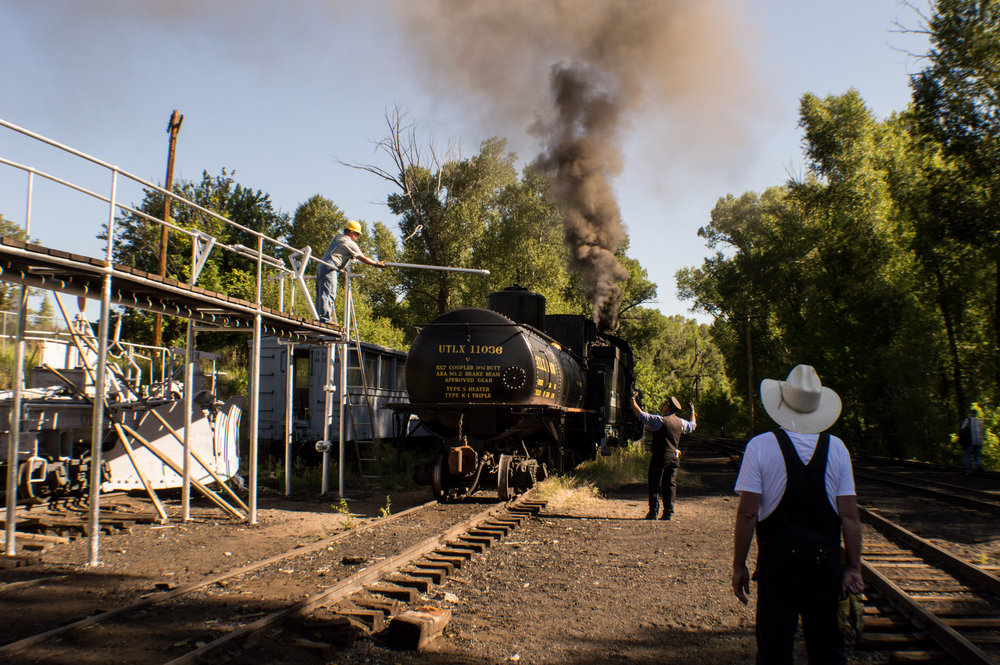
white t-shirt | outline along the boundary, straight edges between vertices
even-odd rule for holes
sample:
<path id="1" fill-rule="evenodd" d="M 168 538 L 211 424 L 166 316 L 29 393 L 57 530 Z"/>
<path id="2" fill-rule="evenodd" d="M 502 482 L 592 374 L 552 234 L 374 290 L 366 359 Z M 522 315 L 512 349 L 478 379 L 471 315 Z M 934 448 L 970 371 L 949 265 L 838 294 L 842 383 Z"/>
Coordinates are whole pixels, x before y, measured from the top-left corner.
<path id="1" fill-rule="evenodd" d="M 767 432 L 751 439 L 747 444 L 735 488 L 737 492 L 747 491 L 761 494 L 761 503 L 757 519 L 762 520 L 772 513 L 783 497 L 787 481 L 784 459 L 778 441 L 773 433 Z M 831 505 L 838 514 L 836 496 L 851 496 L 856 495 L 850 456 L 843 441 L 831 434 L 825 476 L 826 492 Z M 785 430 L 800 458 L 806 465 L 812 457 L 820 434 L 802 434 Z"/>

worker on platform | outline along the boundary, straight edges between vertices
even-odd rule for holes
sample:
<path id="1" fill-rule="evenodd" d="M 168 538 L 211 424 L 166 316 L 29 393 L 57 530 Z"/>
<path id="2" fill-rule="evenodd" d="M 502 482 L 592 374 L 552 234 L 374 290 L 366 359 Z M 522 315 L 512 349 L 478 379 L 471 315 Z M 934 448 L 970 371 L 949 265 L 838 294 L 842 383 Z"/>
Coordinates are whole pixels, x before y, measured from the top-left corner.
<path id="1" fill-rule="evenodd" d="M 337 323 L 335 308 L 335 299 L 339 272 L 343 270 L 351 260 L 357 260 L 370 265 L 384 267 L 385 262 L 376 260 L 364 255 L 357 242 L 363 231 L 360 223 L 351 219 L 345 226 L 343 233 L 336 236 L 330 244 L 322 258 L 323 263 L 318 264 L 316 279 L 316 307 L 319 321 Z"/>
<path id="2" fill-rule="evenodd" d="M 759 390 L 764 409 L 781 428 L 756 436 L 747 443 L 735 490 L 741 494 L 735 522 L 732 588 L 736 597 L 746 605 L 751 579 L 757 582 L 756 630 L 757 664 L 792 665 L 794 636 L 801 616 L 809 664 L 846 665 L 847 656 L 838 609 L 849 592 L 858 593 L 864 588 L 861 571 L 861 529 L 850 456 L 842 440 L 825 432 L 839 417 L 842 402 L 836 392 L 822 385 L 814 367 L 798 364 L 783 381 L 764 379 Z M 756 570 L 751 578 L 746 562 L 755 530 L 758 539 Z M 841 533 L 847 562 L 841 560 Z"/>

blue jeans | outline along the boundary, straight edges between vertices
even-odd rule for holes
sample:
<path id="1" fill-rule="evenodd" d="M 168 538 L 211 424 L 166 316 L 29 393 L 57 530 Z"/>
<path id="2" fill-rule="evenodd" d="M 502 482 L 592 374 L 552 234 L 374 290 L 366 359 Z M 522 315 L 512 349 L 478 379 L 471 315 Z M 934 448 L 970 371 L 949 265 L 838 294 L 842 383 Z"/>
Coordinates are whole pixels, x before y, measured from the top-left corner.
<path id="1" fill-rule="evenodd" d="M 963 453 L 965 473 L 968 475 L 972 473 L 973 467 L 978 471 L 982 470 L 981 459 L 981 446 L 969 446 L 964 449 Z"/>
<path id="2" fill-rule="evenodd" d="M 316 306 L 318 318 L 321 322 L 329 322 L 338 323 L 335 309 L 335 300 L 339 271 L 330 269 L 322 264 L 318 266 L 316 278 Z"/>

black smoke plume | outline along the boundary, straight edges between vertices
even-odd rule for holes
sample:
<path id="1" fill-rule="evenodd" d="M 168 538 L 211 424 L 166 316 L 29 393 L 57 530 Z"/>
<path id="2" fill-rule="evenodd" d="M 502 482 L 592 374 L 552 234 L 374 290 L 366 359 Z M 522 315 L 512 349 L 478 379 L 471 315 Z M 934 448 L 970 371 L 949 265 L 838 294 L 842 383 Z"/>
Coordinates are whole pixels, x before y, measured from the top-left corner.
<path id="1" fill-rule="evenodd" d="M 405 38 L 420 49 L 428 86 L 443 98 L 454 99 L 458 92 L 473 103 L 492 134 L 499 129 L 518 144 L 517 136 L 530 133 L 544 145 L 538 162 L 544 166 L 564 211 L 565 239 L 594 307 L 594 318 L 603 330 L 615 330 L 622 293 L 619 285 L 630 277 L 614 256 L 627 236 L 612 183 L 623 170 L 622 135 L 640 119 L 647 143 L 665 146 L 655 155 L 657 171 L 668 174 L 676 163 L 691 159 L 690 153 L 680 158 L 668 149 L 692 141 L 738 143 L 736 109 L 745 110 L 751 102 L 753 82 L 739 49 L 746 40 L 735 0 L 421 0 L 394 4 Z"/>

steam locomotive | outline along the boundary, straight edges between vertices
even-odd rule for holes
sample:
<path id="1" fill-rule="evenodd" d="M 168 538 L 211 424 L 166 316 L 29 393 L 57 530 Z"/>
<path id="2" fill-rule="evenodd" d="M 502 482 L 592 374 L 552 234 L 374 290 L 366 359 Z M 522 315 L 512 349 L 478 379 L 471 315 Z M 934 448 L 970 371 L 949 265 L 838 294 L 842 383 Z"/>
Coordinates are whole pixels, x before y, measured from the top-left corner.
<path id="1" fill-rule="evenodd" d="M 515 286 L 488 295 L 487 309 L 469 308 L 451 311 L 422 326 L 407 355 L 405 373 L 409 403 L 401 406 L 419 417 L 423 427 L 439 439 L 441 454 L 414 474 L 417 482 L 431 485 L 435 498 L 445 501 L 466 497 L 480 489 L 496 487 L 500 500 L 507 501 L 531 487 L 552 469 L 563 471 L 642 435 L 642 425 L 629 408 L 634 380 L 634 361 L 631 347 L 617 336 L 599 332 L 593 320 L 574 315 L 545 315 L 545 297 Z"/>

